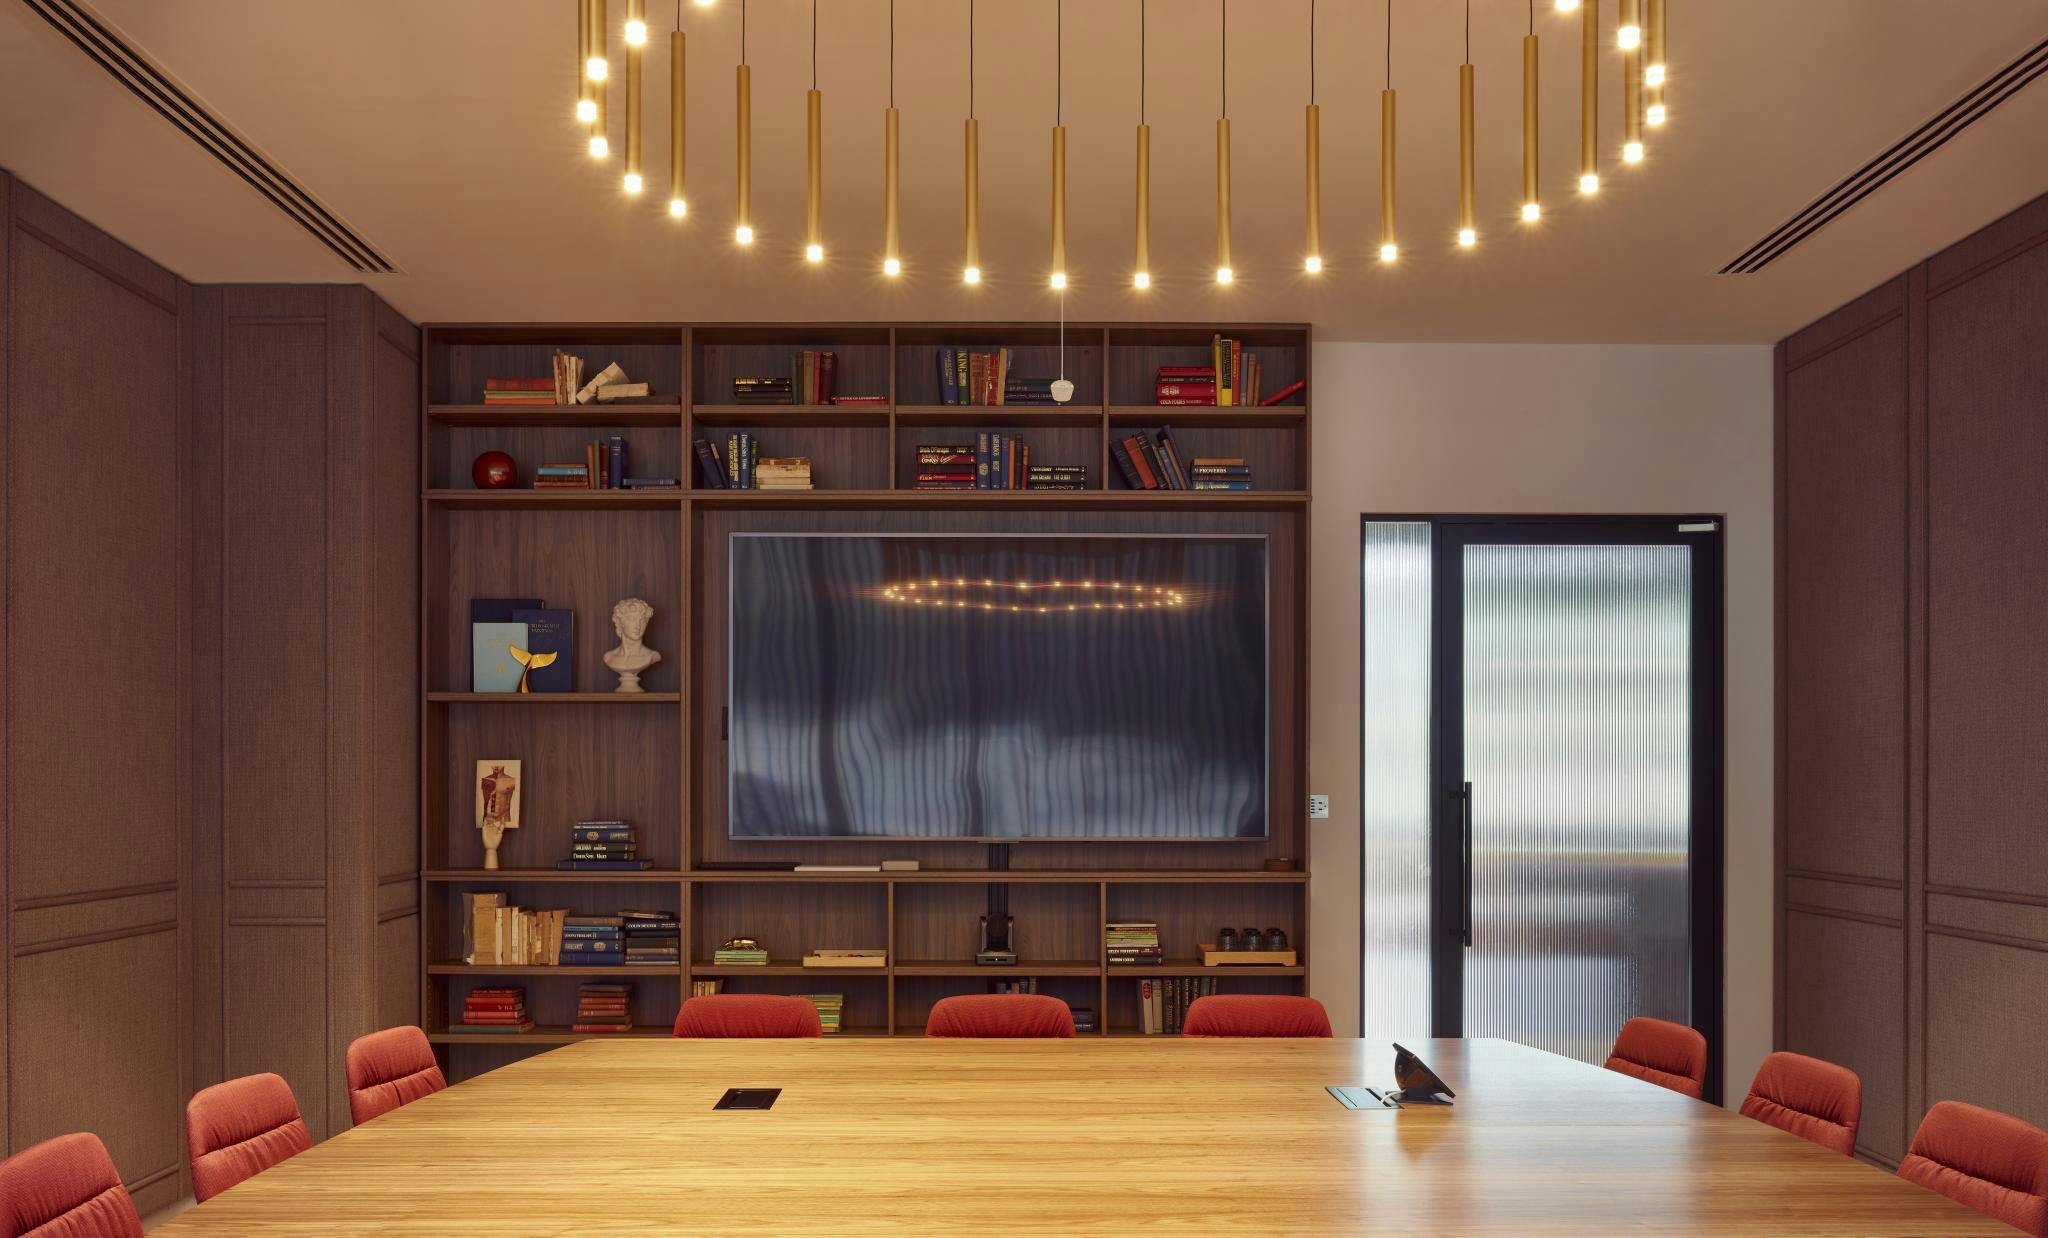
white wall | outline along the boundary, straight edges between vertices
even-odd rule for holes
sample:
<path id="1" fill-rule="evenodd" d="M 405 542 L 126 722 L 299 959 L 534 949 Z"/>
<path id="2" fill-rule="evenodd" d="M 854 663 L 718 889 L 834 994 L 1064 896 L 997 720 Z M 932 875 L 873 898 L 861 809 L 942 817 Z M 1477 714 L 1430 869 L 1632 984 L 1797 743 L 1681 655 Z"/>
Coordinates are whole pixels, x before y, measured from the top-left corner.
<path id="1" fill-rule="evenodd" d="M 1726 515 L 1726 973 L 1724 1090 L 1739 1099 L 1770 1044 L 1772 987 L 1773 535 L 1772 355 L 1769 346 L 1315 345 L 1311 539 L 1310 790 L 1331 796 L 1331 817 L 1311 823 L 1309 908 L 1313 987 L 1342 1033 L 1356 1035 L 1359 1012 L 1359 560 L 1361 514 L 1718 513 Z"/>

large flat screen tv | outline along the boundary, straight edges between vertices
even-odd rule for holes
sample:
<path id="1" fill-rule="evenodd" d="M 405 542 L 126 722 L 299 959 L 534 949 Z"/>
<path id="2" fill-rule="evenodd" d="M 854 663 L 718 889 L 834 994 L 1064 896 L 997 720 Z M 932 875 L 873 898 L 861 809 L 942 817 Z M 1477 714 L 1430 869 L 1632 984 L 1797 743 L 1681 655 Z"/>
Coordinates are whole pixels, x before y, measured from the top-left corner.
<path id="1" fill-rule="evenodd" d="M 1264 536 L 861 534 L 734 533 L 730 544 L 728 829 L 734 839 L 1220 840 L 1264 838 L 1268 830 L 1268 549 Z"/>

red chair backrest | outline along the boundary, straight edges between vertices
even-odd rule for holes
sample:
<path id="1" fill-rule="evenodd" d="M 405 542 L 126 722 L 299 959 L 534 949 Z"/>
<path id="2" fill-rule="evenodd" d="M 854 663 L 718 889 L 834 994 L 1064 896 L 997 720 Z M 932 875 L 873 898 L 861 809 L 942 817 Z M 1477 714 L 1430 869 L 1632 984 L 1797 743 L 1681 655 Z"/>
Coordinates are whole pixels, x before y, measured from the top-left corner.
<path id="1" fill-rule="evenodd" d="M 1703 1094 L 1707 1057 L 1706 1038 L 1695 1029 L 1668 1021 L 1638 1016 L 1626 1021 L 1605 1064 L 1607 1069 L 1635 1077 L 1699 1100 Z"/>
<path id="2" fill-rule="evenodd" d="M 674 1038 L 803 1038 L 823 1036 L 822 1026 L 815 1005 L 803 997 L 767 994 L 721 994 L 690 997 L 682 1004 L 673 1028 Z"/>
<path id="3" fill-rule="evenodd" d="M 135 1206 L 102 1142 L 92 1133 L 65 1134 L 30 1146 L 0 1162 L 0 1238 L 15 1238 L 33 1232 L 40 1238 L 139 1238 L 144 1232 Z"/>
<path id="4" fill-rule="evenodd" d="M 1075 1029 L 1071 1011 L 1061 999 L 1039 994 L 972 994 L 944 998 L 934 1004 L 929 1015 L 925 1036 L 940 1038 L 1074 1038 Z"/>
<path id="5" fill-rule="evenodd" d="M 313 1145 L 289 1085 L 279 1075 L 267 1073 L 232 1079 L 194 1094 L 186 1109 L 186 1135 L 195 1197 L 200 1203 Z"/>
<path id="6" fill-rule="evenodd" d="M 1943 1101 L 1933 1106 L 1919 1126 L 1908 1154 L 1899 1165 L 1899 1175 L 2038 1238 L 2048 1234 L 2048 1132 L 2013 1116 L 1961 1102 Z"/>
<path id="7" fill-rule="evenodd" d="M 1829 1062 L 1789 1052 L 1774 1052 L 1765 1058 L 1739 1111 L 1743 1114 L 1845 1155 L 1852 1155 L 1860 1122 L 1862 1095 L 1860 1078 L 1851 1070 Z"/>
<path id="8" fill-rule="evenodd" d="M 346 1056 L 346 1076 L 353 1124 L 361 1124 L 419 1098 L 445 1089 L 447 1085 L 425 1033 L 417 1026 L 400 1026 L 365 1035 L 353 1041 Z"/>
<path id="9" fill-rule="evenodd" d="M 1300 996 L 1261 994 L 1221 994 L 1199 997 L 1187 1009 L 1182 1035 L 1190 1037 L 1331 1037 L 1333 1033 L 1325 1008 L 1316 999 Z"/>

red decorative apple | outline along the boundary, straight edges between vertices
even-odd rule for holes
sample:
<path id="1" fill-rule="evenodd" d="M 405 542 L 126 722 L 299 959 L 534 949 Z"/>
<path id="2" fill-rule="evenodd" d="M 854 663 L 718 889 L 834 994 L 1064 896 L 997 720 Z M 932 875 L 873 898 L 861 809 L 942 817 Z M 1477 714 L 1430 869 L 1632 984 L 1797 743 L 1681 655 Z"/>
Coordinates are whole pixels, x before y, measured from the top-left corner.
<path id="1" fill-rule="evenodd" d="M 479 455 L 472 465 L 472 480 L 478 489 L 498 489 L 511 488 L 517 486 L 517 466 L 507 453 L 493 450 Z"/>

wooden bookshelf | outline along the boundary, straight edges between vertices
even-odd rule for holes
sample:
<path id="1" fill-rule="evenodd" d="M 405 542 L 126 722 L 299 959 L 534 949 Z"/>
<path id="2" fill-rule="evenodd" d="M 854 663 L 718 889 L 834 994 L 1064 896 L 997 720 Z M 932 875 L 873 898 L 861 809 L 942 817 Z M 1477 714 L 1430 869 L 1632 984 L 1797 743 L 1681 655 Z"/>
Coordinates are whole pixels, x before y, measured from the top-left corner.
<path id="1" fill-rule="evenodd" d="M 1217 976 L 1226 992 L 1304 992 L 1307 981 L 1306 644 L 1309 391 L 1267 407 L 1156 407 L 1147 403 L 1156 367 L 1205 359 L 1211 333 L 1236 336 L 1261 355 L 1268 392 L 1309 375 L 1310 331 L 1300 324 L 1068 324 L 1063 365 L 1077 395 L 1068 406 L 941 404 L 936 367 L 940 348 L 1013 349 L 1014 374 L 1051 378 L 1061 364 L 1058 327 L 1047 323 L 467 324 L 426 326 L 420 403 L 422 1021 L 453 1079 L 571 1040 L 576 985 L 595 979 L 634 983 L 634 1035 L 665 1035 L 692 978 L 723 980 L 728 992 L 844 992 L 843 1036 L 920 1034 L 931 1003 L 1008 978 L 1035 978 L 1041 991 L 1096 1010 L 1100 1035 L 1132 1033 L 1140 979 Z M 726 544 L 737 531 L 1047 532 L 1081 528 L 1091 532 L 1259 533 L 1271 539 L 1270 837 L 1246 842 L 1017 843 L 1000 869 L 984 844 L 957 842 L 750 842 L 726 837 L 720 712 L 725 704 Z M 517 905 L 599 912 L 629 907 L 674 910 L 682 924 L 681 963 L 656 967 L 516 967 L 460 964 L 460 894 L 500 889 Z M 575 611 L 574 693 L 481 695 L 468 691 L 470 596 L 533 596 Z M 1033 464 L 1086 464 L 1086 491 L 914 491 L 915 446 L 985 429 L 1013 433 L 1033 447 Z M 476 490 L 470 463 L 483 450 L 506 450 L 526 477 L 539 462 L 582 458 L 583 443 L 616 434 L 627 441 L 629 475 L 678 478 L 675 492 Z M 1245 456 L 1261 489 L 1240 492 L 1132 491 L 1110 463 L 1111 439 L 1171 425 L 1184 453 Z M 613 359 L 655 395 L 609 406 L 482 405 L 486 377 L 547 373 L 554 348 L 583 354 L 590 373 Z M 765 454 L 812 456 L 817 490 L 743 491 L 703 487 L 691 443 L 751 432 Z M 502 756 L 524 760 L 524 825 L 505 839 L 502 869 L 484 871 L 467 798 L 475 759 Z M 783 373 L 800 349 L 833 350 L 838 392 L 884 396 L 882 404 L 735 404 L 732 377 Z M 616 695 L 600 654 L 612 644 L 608 608 L 623 596 L 647 597 L 657 610 L 646 641 L 663 654 L 640 695 Z M 595 815 L 634 820 L 648 871 L 560 872 L 567 822 Z M 1304 963 L 1290 968 L 1208 969 L 1193 960 L 1199 942 L 1223 925 L 1283 928 Z M 539 1026 L 523 1036 L 451 1029 L 471 986 L 522 983 Z M 977 967 L 972 936 L 990 886 L 1006 887 L 1023 957 L 1016 967 Z M 1158 967 L 1110 967 L 1101 950 L 1105 919 L 1156 919 L 1170 961 Z M 812 947 L 883 947 L 891 965 L 873 969 L 804 969 L 800 956 Z M 916 858 L 918 872 L 803 873 L 717 864 L 861 863 Z M 754 935 L 771 948 L 770 967 L 721 966 L 709 961 L 721 940 Z"/>

